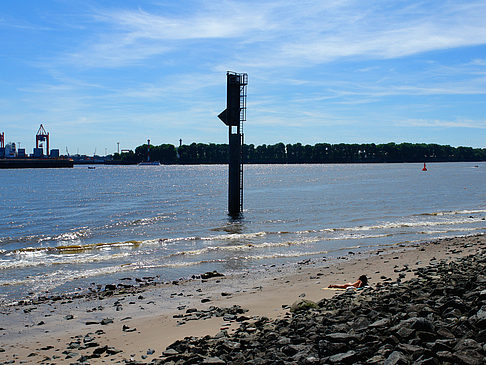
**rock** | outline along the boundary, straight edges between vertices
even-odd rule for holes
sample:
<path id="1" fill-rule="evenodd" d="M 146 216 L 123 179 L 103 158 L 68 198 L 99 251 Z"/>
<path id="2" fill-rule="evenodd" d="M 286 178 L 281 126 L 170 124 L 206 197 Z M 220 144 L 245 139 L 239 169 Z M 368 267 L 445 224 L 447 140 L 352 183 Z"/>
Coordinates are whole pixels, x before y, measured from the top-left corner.
<path id="1" fill-rule="evenodd" d="M 357 340 L 358 339 L 357 336 L 348 334 L 346 333 L 332 333 L 327 335 L 326 334 L 325 338 L 332 342 L 349 342 L 353 340 Z"/>
<path id="2" fill-rule="evenodd" d="M 217 365 L 226 364 L 226 362 L 217 357 L 208 357 L 203 360 L 201 364 L 206 365 Z"/>
<path id="3" fill-rule="evenodd" d="M 399 350 L 405 353 L 412 355 L 412 357 L 417 358 L 422 354 L 425 352 L 424 348 L 415 345 L 405 344 L 400 343 L 397 347 L 398 349 Z"/>
<path id="4" fill-rule="evenodd" d="M 332 363 L 352 364 L 355 360 L 356 352 L 351 350 L 345 353 L 340 353 L 329 357 L 329 361 Z"/>
<path id="5" fill-rule="evenodd" d="M 113 323 L 113 319 L 111 318 L 107 318 L 103 319 L 100 323 L 102 325 L 107 325 Z"/>
<path id="6" fill-rule="evenodd" d="M 106 352 L 109 355 L 113 355 L 123 352 L 122 350 L 117 349 L 113 347 L 107 347 Z"/>
<path id="7" fill-rule="evenodd" d="M 464 339 L 462 339 L 458 342 L 454 348 L 455 351 L 461 351 L 465 350 L 470 349 L 478 351 L 482 351 L 482 345 L 480 344 L 476 341 L 472 339 L 468 338 Z"/>
<path id="8" fill-rule="evenodd" d="M 108 291 L 112 291 L 116 290 L 117 286 L 114 284 L 106 284 L 105 287 L 105 289 L 103 290 Z"/>
<path id="9" fill-rule="evenodd" d="M 462 350 L 454 352 L 454 357 L 459 363 L 469 365 L 479 365 L 484 364 L 484 356 L 479 353 L 478 351 L 470 349 L 464 349 L 466 350 Z"/>
<path id="10" fill-rule="evenodd" d="M 387 326 L 390 324 L 390 319 L 388 318 L 385 318 L 378 320 L 372 323 L 369 327 L 374 328 L 386 327 Z"/>
<path id="11" fill-rule="evenodd" d="M 409 362 L 408 360 L 402 352 L 397 351 L 393 351 L 387 358 L 384 363 L 384 365 L 395 365 L 408 364 Z"/>
<path id="12" fill-rule="evenodd" d="M 165 356 L 169 356 L 178 355 L 179 353 L 179 352 L 172 348 L 169 348 L 162 352 L 164 353 L 161 353 Z"/>
<path id="13" fill-rule="evenodd" d="M 211 271 L 213 272 L 207 272 L 203 274 L 201 274 L 201 279 L 205 279 L 206 280 L 212 278 L 219 277 L 223 277 L 224 275 L 215 271 Z"/>
<path id="14" fill-rule="evenodd" d="M 293 312 L 306 311 L 310 309 L 314 309 L 318 307 L 316 303 L 310 300 L 304 299 L 294 302 L 291 306 L 290 311 Z"/>
<path id="15" fill-rule="evenodd" d="M 399 337 L 403 339 L 407 339 L 415 332 L 413 329 L 405 327 L 401 327 L 396 333 Z"/>
<path id="16" fill-rule="evenodd" d="M 104 347 L 99 347 L 94 350 L 93 353 L 94 354 L 100 355 L 101 354 L 107 352 L 108 348 L 108 346 L 102 346 Z"/>

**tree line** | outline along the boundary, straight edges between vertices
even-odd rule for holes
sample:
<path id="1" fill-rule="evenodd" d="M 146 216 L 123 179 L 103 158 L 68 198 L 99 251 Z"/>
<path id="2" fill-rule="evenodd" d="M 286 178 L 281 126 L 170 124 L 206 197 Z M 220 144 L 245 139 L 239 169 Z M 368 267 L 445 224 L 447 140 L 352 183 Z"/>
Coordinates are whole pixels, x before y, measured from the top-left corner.
<path id="1" fill-rule="evenodd" d="M 294 164 L 317 163 L 388 163 L 411 162 L 447 162 L 486 161 L 486 148 L 458 147 L 452 147 L 448 145 L 400 143 L 374 144 L 338 144 L 318 143 L 314 145 L 290 144 L 277 143 L 273 145 L 242 145 L 242 152 L 243 162 L 249 164 Z M 170 144 L 150 145 L 150 161 L 159 161 L 163 164 L 226 164 L 229 160 L 229 144 L 213 144 L 194 143 L 177 147 Z M 127 153 L 112 155 L 115 161 L 136 163 L 147 160 L 148 146 L 144 144 Z"/>

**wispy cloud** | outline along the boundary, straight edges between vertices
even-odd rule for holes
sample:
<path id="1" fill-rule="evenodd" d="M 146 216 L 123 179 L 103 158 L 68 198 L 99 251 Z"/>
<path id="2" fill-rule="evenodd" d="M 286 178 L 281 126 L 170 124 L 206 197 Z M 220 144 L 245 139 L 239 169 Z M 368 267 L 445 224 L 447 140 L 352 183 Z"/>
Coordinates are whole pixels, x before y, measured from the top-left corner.
<path id="1" fill-rule="evenodd" d="M 486 120 L 473 120 L 465 118 L 464 119 L 452 120 L 428 119 L 410 119 L 402 120 L 395 123 L 400 126 L 413 127 L 451 128 L 465 128 L 482 129 L 486 129 Z"/>
<path id="2" fill-rule="evenodd" d="M 162 7 L 158 11 L 134 10 L 100 10 L 92 16 L 94 22 L 105 25 L 102 32 L 70 55 L 71 59 L 91 67 L 119 67 L 161 54 L 194 49 L 194 41 L 201 42 L 227 39 L 230 43 L 220 43 L 219 46 L 231 49 L 225 61 L 243 67 L 262 68 L 324 63 L 343 58 L 362 57 L 376 59 L 385 59 L 401 57 L 429 51 L 482 44 L 486 44 L 486 27 L 483 20 L 486 13 L 486 3 L 481 1 L 471 2 L 466 6 L 456 2 L 430 2 L 411 6 L 406 3 L 383 1 L 370 3 L 355 0 L 331 4 L 313 1 L 289 2 L 280 1 L 258 2 L 237 2 L 229 1 L 200 3 L 201 7 L 187 10 L 184 14 L 166 15 Z M 198 51 L 204 52 L 204 47 Z"/>

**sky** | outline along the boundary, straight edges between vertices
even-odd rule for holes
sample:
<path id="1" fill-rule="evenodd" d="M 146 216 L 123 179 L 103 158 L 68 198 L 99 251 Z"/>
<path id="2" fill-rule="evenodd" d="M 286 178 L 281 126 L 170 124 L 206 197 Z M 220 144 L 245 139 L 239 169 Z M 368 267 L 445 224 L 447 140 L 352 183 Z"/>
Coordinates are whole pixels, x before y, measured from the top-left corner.
<path id="1" fill-rule="evenodd" d="M 486 1 L 304 0 L 249 0 L 245 1 L 215 0 L 137 0 L 1 0 L 0 7 L 0 132 L 5 132 L 5 141 L 18 143 L 29 152 L 35 147 L 35 135 L 41 123 L 50 134 L 50 147 L 72 154 L 109 154 L 121 149 L 133 149 L 150 139 L 152 144 L 207 143 L 227 143 L 228 129 L 216 116 L 226 108 L 226 71 L 248 73 L 247 120 L 244 124 L 245 142 L 253 145 L 284 143 L 432 143 L 486 148 Z"/>

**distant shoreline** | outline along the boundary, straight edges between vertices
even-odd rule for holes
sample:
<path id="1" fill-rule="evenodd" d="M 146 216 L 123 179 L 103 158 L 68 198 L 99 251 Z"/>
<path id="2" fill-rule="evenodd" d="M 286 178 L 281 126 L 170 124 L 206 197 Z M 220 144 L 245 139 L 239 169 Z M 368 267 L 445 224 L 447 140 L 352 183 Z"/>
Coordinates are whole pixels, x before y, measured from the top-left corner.
<path id="1" fill-rule="evenodd" d="M 333 163 L 407 163 L 452 162 L 475 162 L 486 161 L 486 148 L 454 147 L 447 145 L 412 143 L 362 144 L 340 144 L 318 143 L 314 145 L 290 144 L 278 143 L 274 145 L 265 145 L 255 146 L 251 144 L 242 144 L 242 159 L 245 164 L 295 164 L 310 163 L 314 164 Z M 225 164 L 229 162 L 228 144 L 215 144 L 193 143 L 189 145 L 174 146 L 170 144 L 154 145 L 149 146 L 145 144 L 137 147 L 134 151 L 125 152 L 120 154 L 116 153 L 111 156 L 114 161 L 125 161 L 136 162 L 147 161 L 149 155 L 151 161 L 158 161 L 163 164 Z"/>
<path id="2" fill-rule="evenodd" d="M 295 162 L 291 163 L 289 162 L 285 163 L 275 162 L 271 163 L 259 162 L 249 162 L 244 165 L 341 165 L 364 165 L 371 164 L 369 165 L 386 164 L 423 164 L 423 162 L 394 161 L 393 161 L 391 162 L 327 162 L 323 163 L 319 162 Z M 74 162 L 74 165 L 87 165 L 91 164 L 108 165 L 136 165 L 140 162 L 128 161 L 120 161 L 98 162 L 88 162 Z M 225 165 L 225 163 L 160 163 L 161 165 L 184 166 L 218 165 Z M 480 160 L 482 161 L 438 161 L 430 162 L 431 164 L 436 163 L 477 163 L 486 161 Z"/>

